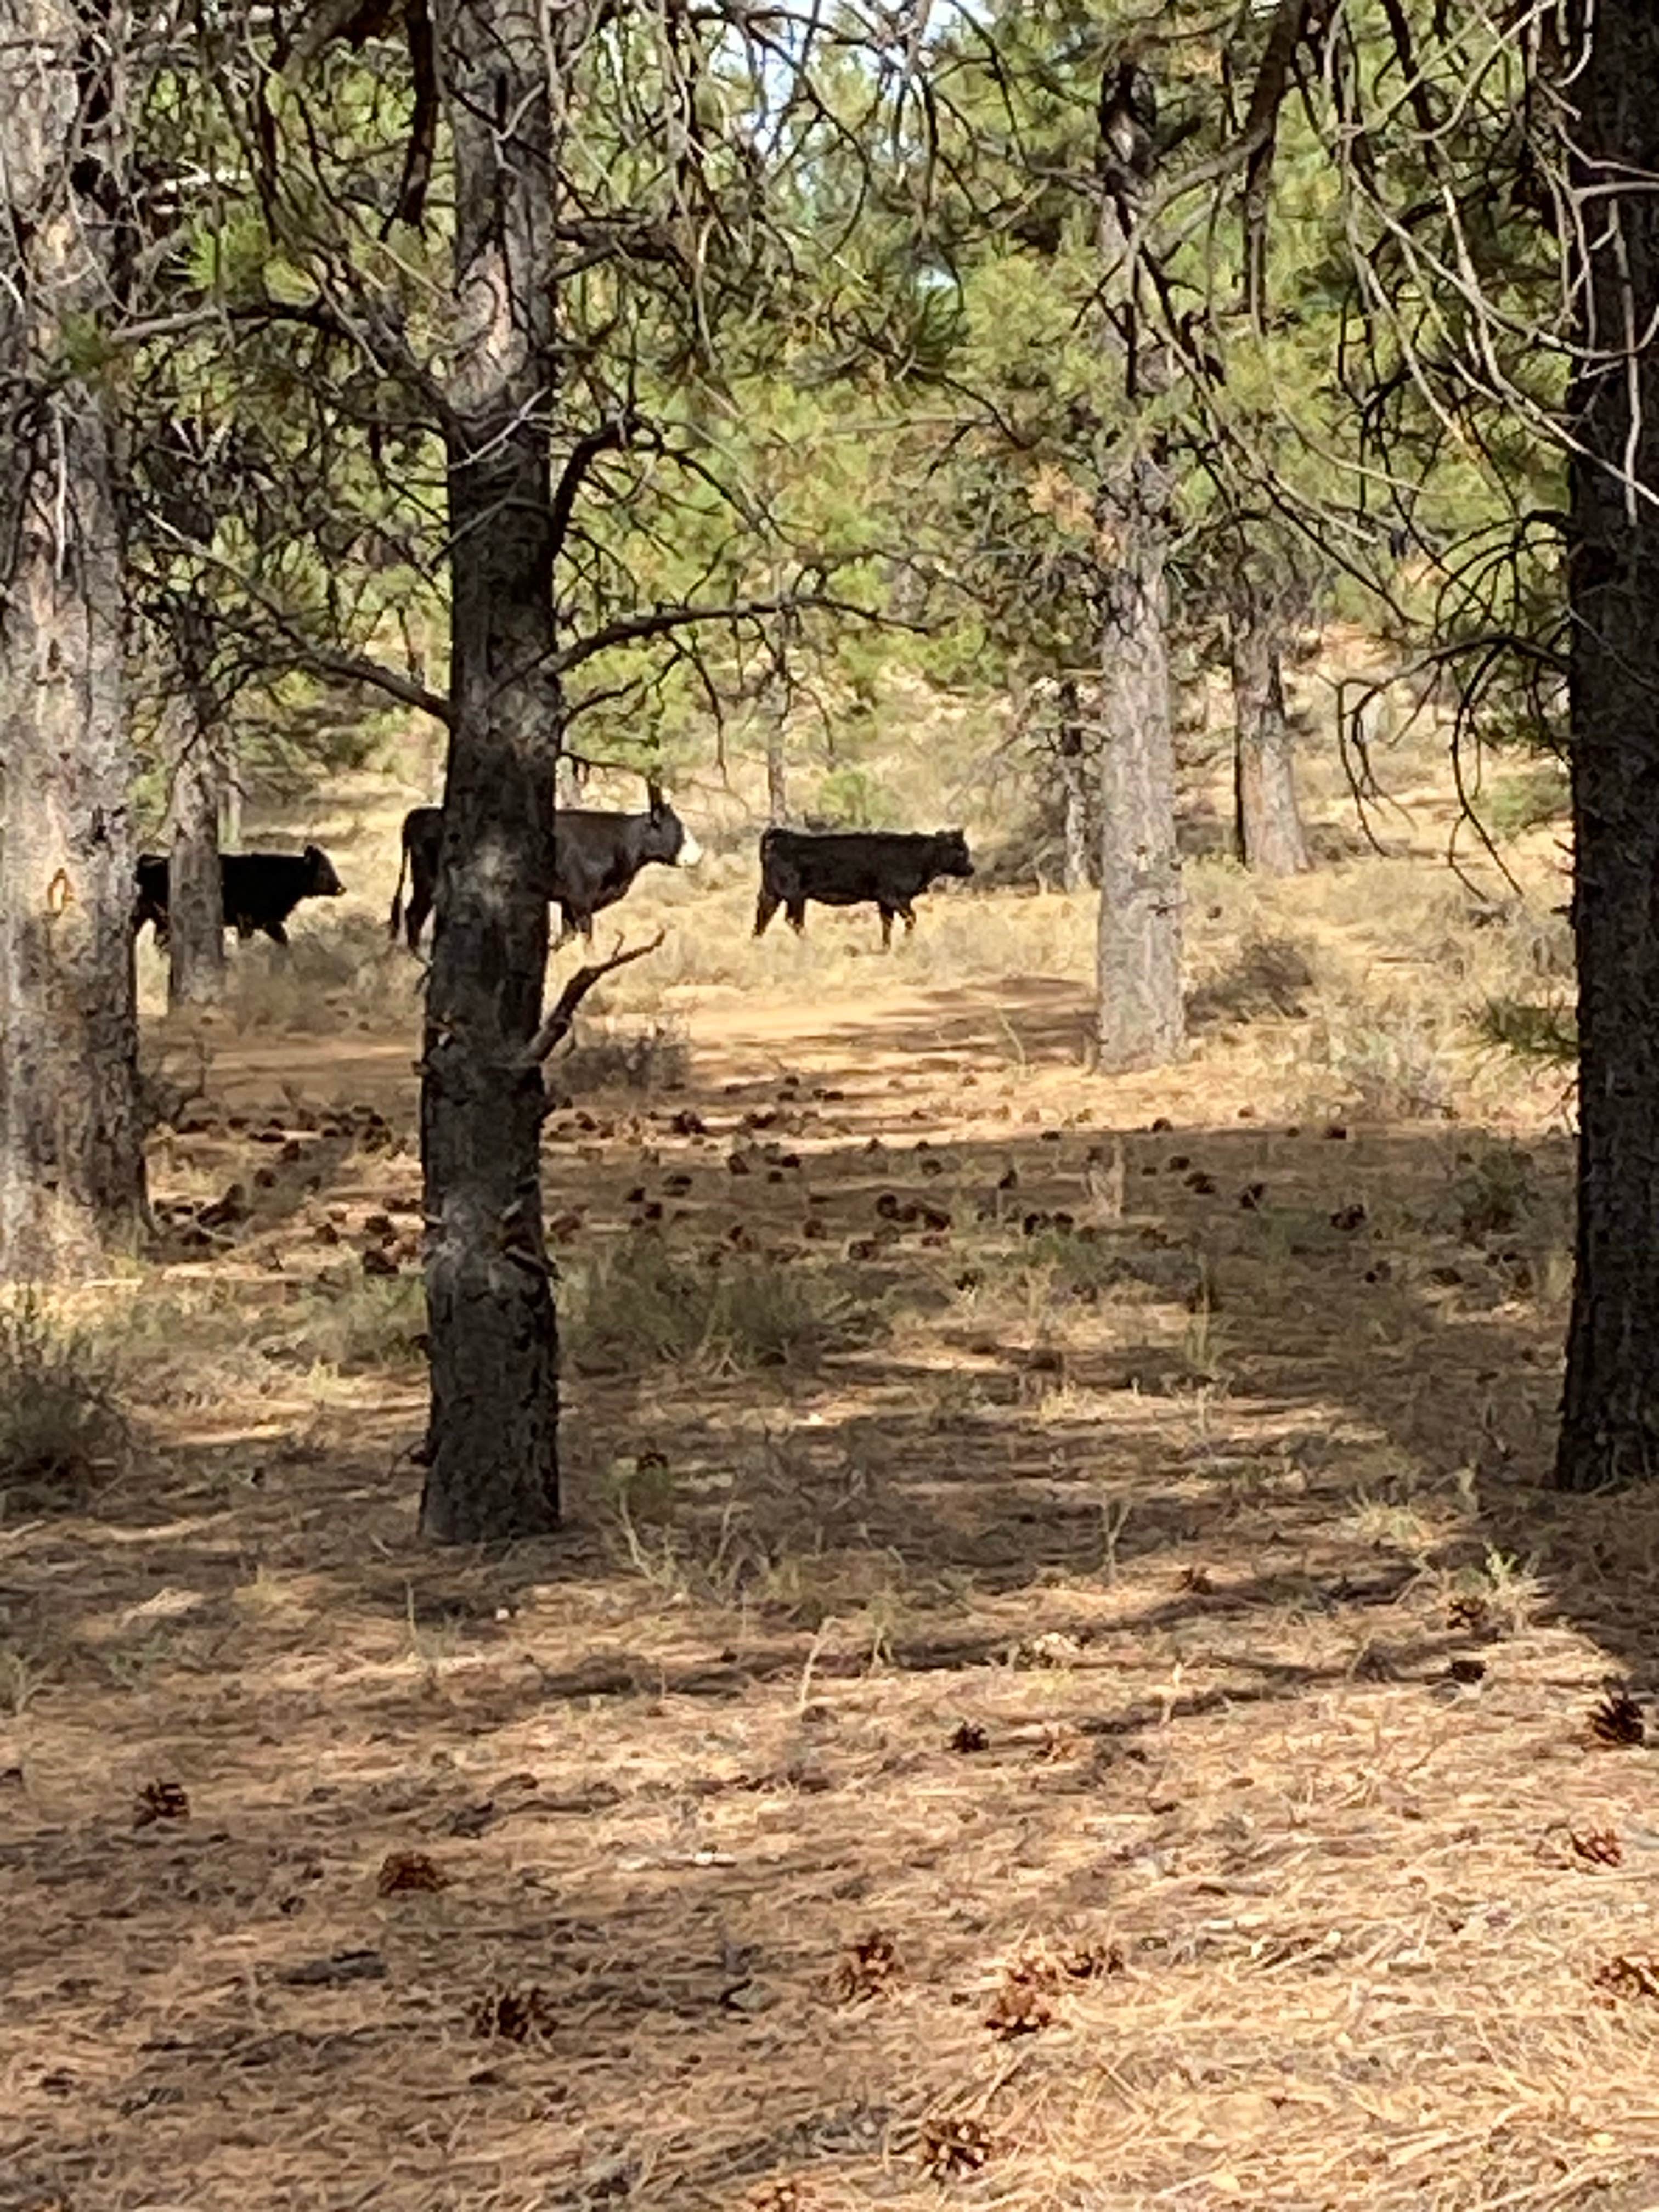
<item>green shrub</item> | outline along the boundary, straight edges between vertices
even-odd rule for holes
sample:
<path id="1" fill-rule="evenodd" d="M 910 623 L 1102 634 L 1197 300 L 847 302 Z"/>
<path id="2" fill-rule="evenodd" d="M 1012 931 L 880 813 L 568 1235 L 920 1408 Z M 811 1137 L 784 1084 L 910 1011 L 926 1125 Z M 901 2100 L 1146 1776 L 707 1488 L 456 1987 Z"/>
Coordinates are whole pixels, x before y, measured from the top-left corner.
<path id="1" fill-rule="evenodd" d="M 1479 801 L 1476 810 L 1490 834 L 1498 840 L 1513 841 L 1530 830 L 1564 819 L 1570 811 L 1570 792 L 1567 779 L 1559 765 L 1553 762 L 1540 762 L 1525 770 L 1498 779 Z"/>
<path id="2" fill-rule="evenodd" d="M 1571 1009 L 1552 1004 L 1507 999 L 1489 1000 L 1479 1020 L 1478 1030 L 1483 1041 L 1526 1059 L 1567 1067 L 1577 1063 L 1578 1050 L 1576 1017 Z"/>
<path id="3" fill-rule="evenodd" d="M 853 765 L 841 765 L 824 775 L 817 790 L 814 813 L 836 829 L 877 830 L 896 827 L 899 812 L 890 793 L 869 770 Z"/>

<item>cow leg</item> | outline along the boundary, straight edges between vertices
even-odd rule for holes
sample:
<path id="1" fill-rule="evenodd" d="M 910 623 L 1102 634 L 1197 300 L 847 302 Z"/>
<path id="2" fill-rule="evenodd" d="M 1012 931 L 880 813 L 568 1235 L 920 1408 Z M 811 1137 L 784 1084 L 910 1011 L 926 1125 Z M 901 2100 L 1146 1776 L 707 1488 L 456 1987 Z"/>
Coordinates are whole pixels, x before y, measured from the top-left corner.
<path id="1" fill-rule="evenodd" d="M 763 885 L 759 894 L 753 935 L 757 938 L 763 934 L 770 921 L 782 902 L 781 899 Z"/>
<path id="2" fill-rule="evenodd" d="M 897 909 L 903 920 L 907 936 L 914 931 L 916 919 L 913 908 L 907 902 Z"/>
<path id="3" fill-rule="evenodd" d="M 803 898 L 788 902 L 787 908 L 787 918 L 791 927 L 798 936 L 804 933 L 805 917 L 806 900 Z"/>
<path id="4" fill-rule="evenodd" d="M 267 921 L 261 926 L 264 933 L 275 943 L 281 947 L 287 948 L 289 941 L 283 923 L 276 919 Z"/>
<path id="5" fill-rule="evenodd" d="M 879 907 L 882 938 L 882 948 L 884 952 L 890 950 L 894 909 L 884 903 Z"/>
<path id="6" fill-rule="evenodd" d="M 242 942 L 249 941 L 256 933 L 256 925 L 251 918 L 244 915 L 233 917 L 239 940 Z"/>

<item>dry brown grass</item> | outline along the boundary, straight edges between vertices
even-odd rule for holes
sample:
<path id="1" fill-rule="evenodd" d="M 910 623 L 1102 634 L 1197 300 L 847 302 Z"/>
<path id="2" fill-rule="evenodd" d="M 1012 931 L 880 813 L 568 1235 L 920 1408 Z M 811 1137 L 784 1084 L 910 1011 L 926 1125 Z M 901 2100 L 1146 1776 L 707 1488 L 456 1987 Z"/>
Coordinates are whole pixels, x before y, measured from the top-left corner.
<path id="1" fill-rule="evenodd" d="M 1105 1083 L 1083 1072 L 1091 916 L 1062 897 L 939 898 L 885 963 L 867 917 L 814 917 L 807 942 L 743 942 L 744 890 L 647 878 L 619 921 L 671 918 L 678 968 L 618 982 L 605 1018 L 678 1025 L 686 1090 L 581 1092 L 548 1126 L 549 1207 L 570 1318 L 566 1534 L 497 1557 L 435 1555 L 411 1537 L 422 1407 L 413 1079 L 409 962 L 387 962 L 371 1026 L 212 1027 L 209 1103 L 154 1151 L 167 1241 L 137 1294 L 111 1291 L 98 1318 L 145 1446 L 76 1513 L 0 1525 L 0 1833 L 10 1976 L 0 2032 L 0 2205 L 546 2212 L 546 2208 L 1168 2207 L 1637 2212 L 1659 2162 L 1649 1748 L 1593 1717 L 1652 1693 L 1659 1512 L 1648 1500 L 1558 1502 L 1546 1475 L 1570 1245 L 1570 1161 L 1556 1085 L 1482 1056 L 1473 1024 L 1486 994 L 1558 971 L 1547 832 L 1507 848 L 1534 905 L 1482 926 L 1431 857 L 1445 821 L 1423 797 L 1424 848 L 1264 890 L 1219 861 L 1190 867 L 1194 1048 L 1176 1069 Z M 1121 1160 L 1121 1194 L 1103 1194 L 1093 1148 Z"/>
<path id="2" fill-rule="evenodd" d="M 131 1438 L 108 1356 L 84 1327 L 31 1291 L 0 1298 L 0 1520 L 15 1521 L 31 1513 L 60 1511 L 80 1505 L 120 1469 L 128 1455 Z"/>

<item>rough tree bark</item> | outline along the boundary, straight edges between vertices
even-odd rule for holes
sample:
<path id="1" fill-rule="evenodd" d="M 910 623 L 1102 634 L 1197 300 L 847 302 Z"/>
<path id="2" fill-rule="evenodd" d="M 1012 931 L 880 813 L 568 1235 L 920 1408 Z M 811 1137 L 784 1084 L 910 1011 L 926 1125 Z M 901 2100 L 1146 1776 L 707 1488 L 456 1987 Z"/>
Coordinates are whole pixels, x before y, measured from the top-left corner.
<path id="1" fill-rule="evenodd" d="M 453 720 L 443 799 L 445 819 L 425 1029 L 422 1103 L 432 1402 L 421 1525 L 428 1535 L 453 1542 L 510 1539 L 550 1530 L 559 1516 L 557 1354 L 555 1312 L 544 1234 L 539 1149 L 545 1091 L 530 1047 L 539 1025 L 548 946 L 548 854 L 561 710 L 544 670 L 556 645 L 549 410 L 556 380 L 553 56 L 537 0 L 447 0 L 434 10 L 454 161 L 454 356 L 447 393 Z"/>
<path id="2" fill-rule="evenodd" d="M 171 809 L 172 836 L 169 866 L 169 1005 L 214 1003 L 222 994 L 226 972 L 219 821 L 227 785 L 219 713 L 206 666 L 208 641 L 204 621 L 187 610 L 182 617 L 175 657 L 179 692 L 173 709 L 174 739 Z"/>
<path id="3" fill-rule="evenodd" d="M 1079 686 L 1076 678 L 1062 678 L 1059 688 L 1059 727 L 1057 746 L 1062 807 L 1062 888 L 1071 894 L 1085 888 L 1089 879 L 1088 851 L 1090 823 L 1085 736 Z"/>
<path id="4" fill-rule="evenodd" d="M 1125 419 L 1094 495 L 1101 681 L 1097 773 L 1100 869 L 1096 1064 L 1103 1073 L 1162 1064 L 1175 1056 L 1185 1030 L 1181 977 L 1181 890 L 1176 826 L 1175 760 L 1167 646 L 1169 599 L 1167 573 L 1175 488 L 1162 461 L 1139 440 L 1134 416 L 1143 393 L 1169 386 L 1168 358 L 1143 343 L 1130 242 L 1156 163 L 1152 88 L 1136 64 L 1125 63 L 1108 71 L 1101 94 L 1098 158 L 1104 188 L 1097 236 L 1103 270 L 1103 345 L 1119 370 Z"/>
<path id="5" fill-rule="evenodd" d="M 1230 659 L 1235 710 L 1235 836 L 1237 858 L 1251 870 L 1271 877 L 1286 877 L 1306 871 L 1310 864 L 1296 796 L 1292 748 L 1283 689 L 1279 629 L 1273 607 L 1255 592 L 1243 596 L 1230 623 Z"/>
<path id="6" fill-rule="evenodd" d="M 48 1280 L 86 1278 L 137 1241 L 145 1212 L 132 934 L 135 854 L 122 658 L 123 575 L 105 392 L 65 370 L 65 326 L 97 318 L 110 295 L 111 228 L 105 204 L 118 157 L 120 96 L 111 26 L 86 22 L 68 0 L 6 0 L 0 7 L 0 175 L 9 258 L 0 309 L 0 361 L 9 401 L 0 463 L 0 761 L 4 854 L 0 870 L 0 1278 Z"/>
<path id="7" fill-rule="evenodd" d="M 1175 1056 L 1185 1031 L 1181 980 L 1181 890 L 1176 830 L 1175 761 L 1167 651 L 1168 591 L 1166 568 L 1172 489 L 1161 465 L 1148 455 L 1132 455 L 1115 466 L 1097 498 L 1097 527 L 1115 560 L 1100 574 L 1102 677 L 1099 721 L 1100 900 L 1097 949 L 1097 1065 L 1105 1073 L 1161 1064 Z"/>
<path id="8" fill-rule="evenodd" d="M 1603 350 L 1576 390 L 1569 586 L 1573 612 L 1570 705 L 1575 855 L 1573 913 L 1578 970 L 1579 1121 L 1576 1273 L 1555 1480 L 1573 1492 L 1659 1476 L 1659 514 L 1624 476 L 1659 491 L 1659 362 L 1652 334 L 1659 304 L 1659 15 L 1649 0 L 1601 0 L 1587 64 L 1573 82 L 1577 184 L 1598 209 L 1584 276 L 1582 341 Z"/>

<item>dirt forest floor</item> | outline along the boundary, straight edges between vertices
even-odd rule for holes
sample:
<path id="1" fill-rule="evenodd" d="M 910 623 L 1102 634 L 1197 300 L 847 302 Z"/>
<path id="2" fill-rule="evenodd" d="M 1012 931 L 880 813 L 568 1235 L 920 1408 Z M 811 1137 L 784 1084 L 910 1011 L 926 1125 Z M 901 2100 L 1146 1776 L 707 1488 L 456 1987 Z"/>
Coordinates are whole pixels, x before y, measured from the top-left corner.
<path id="1" fill-rule="evenodd" d="M 422 1418 L 412 965 L 374 950 L 328 1026 L 295 1000 L 214 1034 L 198 1098 L 155 1146 L 163 1252 L 95 1297 L 136 1422 L 134 1452 L 84 1509 L 0 1523 L 1 2206 L 7 2212 L 726 2208 L 1578 2208 L 1659 2205 L 1659 1827 L 1651 1752 L 1608 1683 L 1651 1689 L 1659 1517 L 1649 1501 L 1558 1502 L 1545 1491 L 1568 1276 L 1570 1142 L 1558 1088 L 1475 1060 L 1398 1060 L 1453 951 L 1470 969 L 1492 936 L 1431 878 L 1357 860 L 1245 914 L 1237 877 L 1194 875 L 1195 1048 L 1175 1071 L 1105 1083 L 1085 1071 L 1087 902 L 939 899 L 885 963 L 867 915 L 756 949 L 755 980 L 635 981 L 568 1068 L 545 1157 L 568 1330 L 568 1532 L 495 1558 L 436 1553 L 414 1538 Z M 996 940 L 980 964 L 939 951 L 971 925 Z M 684 922 L 686 893 L 665 882 L 641 908 Z"/>

